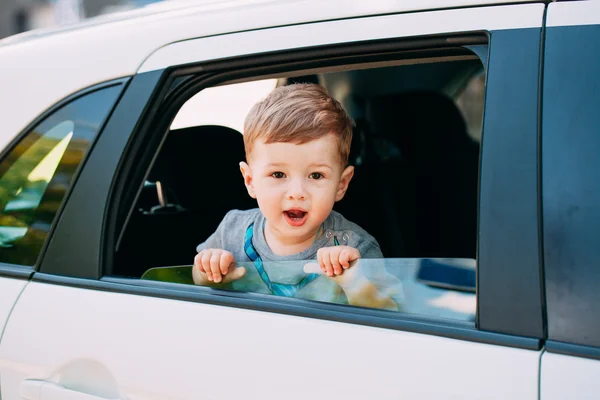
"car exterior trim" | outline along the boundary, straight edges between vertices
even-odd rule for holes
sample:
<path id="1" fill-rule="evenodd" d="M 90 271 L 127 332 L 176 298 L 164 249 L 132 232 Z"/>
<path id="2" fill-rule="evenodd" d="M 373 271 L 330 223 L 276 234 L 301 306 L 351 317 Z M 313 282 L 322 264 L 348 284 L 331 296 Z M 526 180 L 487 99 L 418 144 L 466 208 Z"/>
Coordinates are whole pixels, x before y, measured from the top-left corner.
<path id="1" fill-rule="evenodd" d="M 477 295 L 478 307 L 478 328 L 508 334 L 544 338 L 545 332 L 543 315 L 541 269 L 539 250 L 541 239 L 539 235 L 538 171 L 537 154 L 538 150 L 539 74 L 541 28 L 531 29 L 494 31 L 491 36 L 489 65 L 486 84 L 486 92 L 480 160 L 479 190 Z"/>
<path id="2" fill-rule="evenodd" d="M 34 272 L 33 267 L 27 266 L 13 265 L 15 264 L 0 263 L 0 277 L 6 277 L 20 279 L 29 280 Z"/>
<path id="3" fill-rule="evenodd" d="M 545 344 L 546 350 L 551 353 L 566 355 L 577 357 L 581 357 L 591 359 L 600 360 L 600 348 L 595 347 L 572 344 L 568 343 L 549 340 Z"/>

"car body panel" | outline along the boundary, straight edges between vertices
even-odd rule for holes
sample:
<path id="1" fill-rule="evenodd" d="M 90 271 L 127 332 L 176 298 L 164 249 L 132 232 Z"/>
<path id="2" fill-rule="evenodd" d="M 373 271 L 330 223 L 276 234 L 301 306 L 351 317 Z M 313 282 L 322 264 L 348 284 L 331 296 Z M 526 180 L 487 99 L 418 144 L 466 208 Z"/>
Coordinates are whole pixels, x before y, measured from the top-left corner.
<path id="1" fill-rule="evenodd" d="M 568 2 L 555 2 L 548 5 L 546 25 L 548 28 L 560 26 L 571 26 L 596 25 L 600 23 L 600 1 L 572 1 Z"/>
<path id="2" fill-rule="evenodd" d="M 573 398 L 584 400 L 588 400 L 597 399 L 600 392 L 600 361 L 596 360 L 551 353 L 545 352 L 542 357 L 541 367 L 540 396 L 540 400 L 559 400 Z"/>
<path id="3" fill-rule="evenodd" d="M 0 277 L 0 344 L 1 342 L 3 330 L 13 309 L 13 307 L 22 291 L 28 283 L 28 280 Z"/>
<path id="4" fill-rule="evenodd" d="M 148 56 L 158 49 L 171 43 L 189 39 L 277 26 L 307 23 L 316 20 L 329 20 L 350 18 L 360 16 L 404 12 L 421 9 L 494 3 L 491 1 L 468 1 L 456 0 L 448 4 L 439 0 L 431 1 L 427 4 L 414 0 L 407 2 L 385 1 L 372 4 L 358 1 L 340 3 L 308 0 L 287 2 L 261 1 L 251 2 L 217 2 L 202 6 L 175 8 L 171 12 L 153 13 L 135 18 L 108 19 L 106 23 L 85 23 L 78 28 L 65 29 L 55 34 L 41 35 L 38 39 L 9 44 L 0 47 L 0 64 L 5 72 L 0 77 L 0 87 L 11 96 L 0 96 L 0 109 L 12 109 L 11 113 L 2 116 L 4 133 L 0 135 L 0 147 L 4 147 L 8 141 L 34 119 L 40 112 L 73 92 L 97 83 L 133 75 Z M 44 74 L 37 71 L 43 64 Z M 122 44 L 125 37 L 128 45 Z"/>
<path id="5" fill-rule="evenodd" d="M 65 279 L 64 286 L 34 281 L 23 295 L 9 324 L 0 354 L 3 365 L 2 387 L 9 397 L 14 396 L 25 379 L 47 380 L 91 393 L 101 378 L 91 375 L 71 376 L 69 371 L 87 361 L 84 371 L 103 371 L 105 390 L 133 399 L 197 398 L 203 394 L 207 397 L 237 398 L 241 396 L 279 398 L 284 390 L 291 398 L 322 397 L 361 398 L 368 397 L 395 398 L 400 395 L 411 398 L 492 398 L 533 399 L 538 397 L 539 351 L 392 329 L 300 316 L 292 303 L 286 309 L 273 301 L 282 311 L 266 312 L 241 301 L 238 308 L 203 300 L 187 301 L 160 298 L 178 292 L 171 288 L 153 296 L 134 294 L 133 288 L 102 280 L 102 286 L 74 287 Z M 96 283 L 101 273 L 103 223 L 113 180 L 130 134 L 144 115 L 144 110 L 165 71 L 160 69 L 138 74 L 133 78 L 84 166 L 41 265 L 41 272 L 76 277 Z M 321 33 L 333 32 L 338 43 L 351 42 L 364 38 L 398 37 L 403 31 L 394 29 L 401 16 L 381 17 L 385 24 L 377 24 L 377 18 L 366 18 L 363 37 L 347 27 L 341 32 L 339 20 L 320 24 Z M 193 53 L 201 60 L 239 56 L 247 46 L 254 46 L 256 32 L 243 32 L 225 36 L 236 46 L 215 45 L 215 38 L 199 39 L 196 43 L 207 41 L 210 52 Z M 506 27 L 514 26 L 514 20 L 538 21 L 535 29 L 523 29 L 528 38 L 540 36 L 544 5 L 515 5 L 511 12 L 503 8 Z M 290 33 L 322 43 L 313 34 L 313 23 L 284 29 L 290 40 L 297 40 Z M 281 38 L 270 34 L 262 45 L 264 52 L 282 50 Z M 485 21 L 473 26 L 464 20 L 464 30 L 486 30 Z M 492 27 L 500 29 L 496 12 L 485 13 Z M 474 335 L 480 333 L 470 324 L 463 327 Z M 423 33 L 436 33 L 435 27 L 422 28 Z M 73 244 L 74 237 L 85 238 L 85 243 Z M 33 344 L 19 350 L 22 344 L 33 340 Z M 405 15 L 401 22 L 408 22 L 413 15 Z M 29 334 L 22 334 L 25 325 L 29 326 Z M 42 338 L 34 334 L 40 331 L 46 332 Z M 38 299 L 47 299 L 41 308 Z M 82 203 L 86 211 L 85 217 L 81 212 Z M 453 322 L 440 321 L 439 326 Z"/>
<path id="6" fill-rule="evenodd" d="M 20 382 L 26 379 L 46 380 L 96 395 L 94 384 L 101 381 L 105 390 L 131 400 L 142 399 L 254 398 L 277 399 L 284 393 L 291 399 L 324 398 L 363 399 L 369 397 L 385 399 L 406 398 L 433 399 L 537 399 L 537 375 L 539 352 L 357 325 L 213 305 L 98 291 L 32 282 L 18 303 L 5 335 L 0 355 L 3 398 L 16 400 Z M 78 376 L 70 371 L 75 365 L 82 371 Z"/>
<path id="7" fill-rule="evenodd" d="M 545 8 L 541 3 L 531 5 L 505 6 L 412 13 L 347 20 L 334 21 L 311 24 L 311 28 L 308 32 L 303 26 L 292 26 L 248 32 L 244 35 L 245 40 L 241 42 L 236 34 L 221 35 L 208 38 L 178 42 L 161 48 L 148 57 L 140 67 L 138 72 L 145 72 L 165 68 L 169 66 L 227 58 L 233 55 L 259 54 L 263 52 L 371 40 L 375 40 L 396 37 L 411 37 L 425 35 L 500 29 L 520 29 L 540 26 L 540 16 Z"/>

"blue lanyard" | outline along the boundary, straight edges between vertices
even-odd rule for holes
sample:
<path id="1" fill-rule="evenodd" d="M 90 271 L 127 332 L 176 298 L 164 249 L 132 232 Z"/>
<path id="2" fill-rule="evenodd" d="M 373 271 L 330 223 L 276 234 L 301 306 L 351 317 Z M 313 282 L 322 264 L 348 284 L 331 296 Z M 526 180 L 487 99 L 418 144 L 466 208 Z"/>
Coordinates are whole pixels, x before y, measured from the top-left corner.
<path id="1" fill-rule="evenodd" d="M 270 279 L 264 268 L 262 259 L 252 244 L 253 232 L 253 228 L 254 222 L 246 230 L 244 241 L 244 249 L 246 254 L 253 263 L 261 278 L 271 292 L 273 294 L 286 297 L 294 297 L 297 292 L 309 283 L 319 277 L 319 274 L 310 274 L 305 277 L 296 285 L 289 284 L 273 283 Z"/>

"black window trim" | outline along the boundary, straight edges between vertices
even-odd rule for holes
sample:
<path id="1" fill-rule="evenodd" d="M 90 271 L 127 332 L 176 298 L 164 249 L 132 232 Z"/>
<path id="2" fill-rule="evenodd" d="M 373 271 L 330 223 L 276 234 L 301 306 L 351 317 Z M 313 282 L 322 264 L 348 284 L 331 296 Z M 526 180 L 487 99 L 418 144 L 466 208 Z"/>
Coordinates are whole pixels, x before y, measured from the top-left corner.
<path id="1" fill-rule="evenodd" d="M 67 96 L 57 102 L 40 114 L 13 138 L 11 142 L 0 152 L 0 162 L 2 162 L 26 136 L 37 126 L 51 116 L 56 112 L 76 100 L 97 91 L 107 89 L 113 87 L 121 86 L 121 91 L 117 96 L 114 103 L 110 106 L 109 111 L 98 132 L 76 170 L 69 187 L 58 209 L 54 220 L 50 227 L 48 234 L 34 265 L 25 265 L 11 264 L 0 262 L 0 277 L 3 276 L 17 278 L 30 279 L 34 271 L 38 269 L 44 254 L 50 241 L 59 219 L 68 200 L 69 196 L 86 161 L 111 114 L 119 100 L 130 79 L 129 77 L 125 77 L 111 80 L 92 85 Z"/>
<path id="2" fill-rule="evenodd" d="M 564 355 L 568 356 L 579 357 L 596 360 L 600 360 L 600 348 L 591 346 L 574 344 L 551 340 L 547 340 L 545 343 L 545 347 L 546 351 L 550 353 Z"/>
<path id="3" fill-rule="evenodd" d="M 27 266 L 0 262 L 0 277 L 4 277 L 22 279 L 29 280 L 32 276 L 34 272 L 34 268 L 31 266 Z"/>
<path id="4" fill-rule="evenodd" d="M 187 80 L 173 91 L 190 90 L 191 85 L 207 85 L 206 78 L 213 83 L 232 80 L 234 75 L 241 78 L 265 75 L 265 71 L 289 70 L 301 70 L 298 66 L 309 62 L 315 64 L 315 58 L 334 55 L 338 63 L 343 54 L 355 59 L 374 49 L 377 45 L 388 46 L 388 53 L 394 50 L 391 42 L 402 43 L 404 52 L 418 44 L 422 50 L 425 42 L 434 50 L 446 46 L 456 47 L 477 42 L 489 38 L 489 32 L 482 32 L 479 36 L 469 32 L 468 36 L 405 38 L 347 45 L 339 45 L 279 52 L 251 57 L 241 57 L 179 68 L 153 71 L 136 75 L 123 95 L 123 107 L 117 106 L 100 141 L 109 141 L 106 136 L 112 137 L 113 143 L 101 143 L 106 156 L 109 148 L 118 151 L 117 155 L 111 155 L 108 166 L 103 172 L 102 182 L 93 187 L 89 185 L 80 185 L 73 197 L 78 197 L 67 205 L 70 209 L 60 219 L 66 225 L 56 231 L 39 273 L 34 274 L 33 280 L 64 285 L 205 302 L 235 298 L 234 306 L 239 307 L 243 304 L 261 310 L 291 314 L 295 312 L 279 299 L 269 298 L 269 303 L 254 303 L 256 294 L 241 293 L 236 296 L 213 296 L 214 290 L 208 295 L 199 288 L 193 288 L 199 293 L 191 293 L 187 290 L 156 289 L 148 284 L 125 284 L 114 277 L 102 277 L 102 266 L 112 265 L 118 215 L 115 211 L 127 182 L 133 180 L 114 179 L 115 170 L 127 177 L 135 166 L 129 152 L 142 144 L 150 148 L 148 141 L 139 139 L 138 135 L 158 126 L 155 119 L 148 116 L 162 112 L 160 105 L 169 92 L 173 78 L 200 71 L 204 74 L 196 81 Z M 437 333 L 418 325 L 421 332 L 482 342 L 537 350 L 541 348 L 540 337 L 510 333 L 506 334 L 480 326 L 461 329 L 463 333 Z M 343 318 L 348 322 L 410 331 L 409 323 L 402 323 L 402 328 L 389 321 L 404 321 L 407 317 L 417 324 L 409 313 L 402 317 L 397 312 L 394 319 L 383 319 L 377 314 L 380 310 L 364 310 L 359 314 L 345 312 Z M 106 215 L 94 210 L 90 231 L 80 226 L 78 232 L 68 233 L 68 227 L 75 225 L 78 204 L 84 204 L 85 199 L 94 199 L 92 192 L 106 197 L 94 200 L 103 203 Z M 68 237 L 87 237 L 92 239 L 87 244 L 87 251 L 83 248 L 69 255 L 71 262 L 64 263 L 64 250 L 71 248 Z M 99 171 L 93 171 L 94 165 L 99 166 L 98 154 L 85 165 L 92 165 L 81 173 L 93 176 Z M 116 136 L 116 132 L 130 132 L 132 136 L 125 138 Z M 162 128 L 166 131 L 169 121 L 162 121 Z M 531 28 L 524 31 L 535 31 L 539 36 L 540 28 Z M 226 72 L 227 76 L 215 75 L 216 71 Z M 153 146 L 157 149 L 165 134 Z M 140 168 L 136 161 L 137 168 L 147 174 L 147 168 Z M 511 298 L 505 298 L 502 303 L 511 303 Z M 97 221 L 103 221 L 100 227 L 93 225 Z M 151 156 L 144 165 L 150 166 Z M 333 304 L 327 307 L 341 307 Z"/>

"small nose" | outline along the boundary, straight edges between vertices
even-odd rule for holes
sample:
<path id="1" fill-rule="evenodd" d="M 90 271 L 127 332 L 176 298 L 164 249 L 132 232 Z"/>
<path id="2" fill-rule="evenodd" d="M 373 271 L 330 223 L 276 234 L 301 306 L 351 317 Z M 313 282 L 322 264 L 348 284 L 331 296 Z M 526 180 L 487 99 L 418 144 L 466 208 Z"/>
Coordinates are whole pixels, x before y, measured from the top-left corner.
<path id="1" fill-rule="evenodd" d="M 287 195 L 289 200 L 298 200 L 305 199 L 305 194 L 304 183 L 302 179 L 292 179 L 289 184 L 288 191 Z"/>

